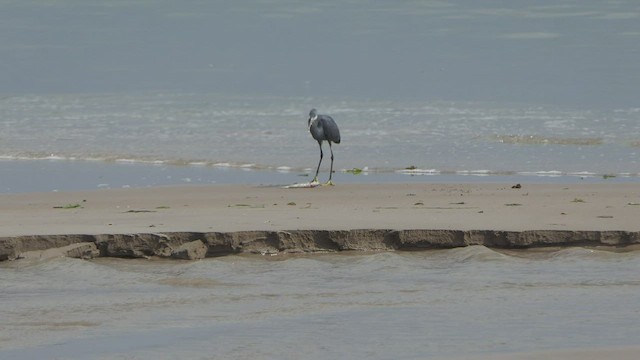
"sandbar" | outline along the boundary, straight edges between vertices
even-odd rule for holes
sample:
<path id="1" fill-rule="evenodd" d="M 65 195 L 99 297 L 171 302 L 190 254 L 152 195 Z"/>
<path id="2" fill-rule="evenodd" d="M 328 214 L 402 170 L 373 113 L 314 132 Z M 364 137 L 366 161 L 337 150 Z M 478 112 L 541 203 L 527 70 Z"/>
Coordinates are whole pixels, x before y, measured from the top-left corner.
<path id="1" fill-rule="evenodd" d="M 0 194 L 0 241 L 33 236 L 118 234 L 225 233 L 254 231 L 273 232 L 300 230 L 330 231 L 379 230 L 505 231 L 510 232 L 543 231 L 576 232 L 625 232 L 624 245 L 637 244 L 640 227 L 640 183 L 594 184 L 493 184 L 342 184 L 309 188 L 285 188 L 278 186 L 225 185 L 170 186 L 84 191 Z"/>

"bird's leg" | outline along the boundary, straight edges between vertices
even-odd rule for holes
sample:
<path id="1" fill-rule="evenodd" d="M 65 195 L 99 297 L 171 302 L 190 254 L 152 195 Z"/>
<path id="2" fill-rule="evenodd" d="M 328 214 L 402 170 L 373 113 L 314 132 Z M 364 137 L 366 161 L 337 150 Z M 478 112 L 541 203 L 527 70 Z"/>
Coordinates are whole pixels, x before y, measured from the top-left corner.
<path id="1" fill-rule="evenodd" d="M 313 180 L 312 179 L 312 183 L 318 183 L 318 175 L 321 163 L 323 158 L 322 144 L 319 140 L 320 154 L 320 159 L 317 168 L 316 173 Z"/>
<path id="2" fill-rule="evenodd" d="M 331 155 L 331 162 L 329 179 L 326 184 L 327 185 L 334 185 L 332 181 L 333 165 L 334 158 L 331 145 L 331 143 L 329 140 L 329 144 Z"/>

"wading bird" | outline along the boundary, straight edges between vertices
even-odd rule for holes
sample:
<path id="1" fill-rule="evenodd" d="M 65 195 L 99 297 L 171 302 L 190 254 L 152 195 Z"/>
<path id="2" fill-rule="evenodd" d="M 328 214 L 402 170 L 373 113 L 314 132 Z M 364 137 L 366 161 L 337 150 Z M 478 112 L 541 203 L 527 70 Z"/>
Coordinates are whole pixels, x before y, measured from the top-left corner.
<path id="1" fill-rule="evenodd" d="M 331 163 L 329 179 L 326 184 L 328 185 L 332 185 L 333 162 L 334 158 L 331 146 L 332 142 L 338 144 L 340 143 L 340 133 L 337 125 L 331 117 L 327 115 L 318 115 L 316 109 L 312 109 L 309 114 L 308 124 L 309 130 L 313 138 L 318 141 L 320 149 L 320 158 L 314 179 L 313 179 L 312 183 L 318 183 L 318 174 L 323 157 L 322 144 L 323 141 L 327 141 L 329 145 L 331 154 Z"/>

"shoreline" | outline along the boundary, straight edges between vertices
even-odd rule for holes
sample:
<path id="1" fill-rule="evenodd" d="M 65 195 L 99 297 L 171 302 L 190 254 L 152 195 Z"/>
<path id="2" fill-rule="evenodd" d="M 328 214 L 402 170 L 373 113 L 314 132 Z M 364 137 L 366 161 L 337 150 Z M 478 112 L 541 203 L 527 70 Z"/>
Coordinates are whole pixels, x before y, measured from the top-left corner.
<path id="1" fill-rule="evenodd" d="M 273 186 L 310 181 L 314 168 L 294 168 L 286 166 L 274 167 L 251 164 L 235 164 L 191 163 L 176 164 L 171 162 L 118 161 L 89 160 L 60 158 L 42 159 L 14 159 L 0 158 L 3 174 L 0 184 L 0 193 L 11 194 L 35 192 L 97 190 L 153 187 L 162 186 L 221 185 L 251 185 L 258 184 Z M 466 183 L 581 184 L 605 184 L 640 183 L 640 173 L 601 174 L 589 172 L 535 171 L 448 170 L 409 168 L 365 169 L 337 169 L 334 177 L 339 184 L 347 184 Z"/>
<path id="2" fill-rule="evenodd" d="M 0 238 L 0 261 L 26 259 L 45 259 L 57 257 L 68 257 L 86 259 L 101 257 L 128 258 L 169 258 L 187 260 L 198 260 L 203 258 L 242 254 L 276 255 L 351 252 L 411 251 L 443 249 L 471 246 L 483 246 L 496 249 L 519 250 L 542 248 L 580 247 L 636 250 L 640 248 L 640 231 L 572 231 L 550 230 L 509 231 L 471 230 L 467 231 L 431 229 L 397 230 L 383 229 L 357 229 L 353 230 L 334 230 L 245 231 L 200 233 L 195 232 L 115 234 L 83 235 L 79 234 L 23 236 Z"/>
<path id="3" fill-rule="evenodd" d="M 640 184 L 526 184 L 514 189 L 511 184 L 472 183 L 454 184 L 407 183 L 403 184 L 343 184 L 307 189 L 290 189 L 244 185 L 163 186 L 147 188 L 38 193 L 0 194 L 0 260 L 27 257 L 57 256 L 92 257 L 99 256 L 142 257 L 155 256 L 191 259 L 241 253 L 275 254 L 313 252 L 414 250 L 479 245 L 500 248 L 525 248 L 559 246 L 597 246 L 620 247 L 640 245 Z M 63 248 L 44 255 L 31 254 L 56 248 Z"/>

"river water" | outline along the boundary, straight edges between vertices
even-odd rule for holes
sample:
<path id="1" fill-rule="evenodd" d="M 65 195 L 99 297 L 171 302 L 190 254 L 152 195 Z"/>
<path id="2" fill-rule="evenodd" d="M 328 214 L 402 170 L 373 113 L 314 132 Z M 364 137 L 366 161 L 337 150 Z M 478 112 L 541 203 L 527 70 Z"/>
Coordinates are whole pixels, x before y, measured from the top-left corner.
<path id="1" fill-rule="evenodd" d="M 2 126 L 1 158 L 7 160 L 79 160 L 105 162 L 165 164 L 195 166 L 304 171 L 314 170 L 319 158 L 318 146 L 307 130 L 308 111 L 313 107 L 333 116 L 341 129 L 342 143 L 334 146 L 337 170 L 349 170 L 354 168 L 382 171 L 394 171 L 414 167 L 431 173 L 530 174 L 590 174 L 635 175 L 639 174 L 640 109 L 583 110 L 567 108 L 456 102 L 405 101 L 356 101 L 307 98 L 241 96 L 233 98 L 217 94 L 153 94 L 16 96 L 1 100 Z"/>
<path id="2" fill-rule="evenodd" d="M 214 2 L 124 1 L 116 2 L 57 0 L 8 1 L 0 15 L 0 69 L 0 192 L 69 189 L 56 183 L 34 190 L 7 176 L 18 166 L 25 171 L 23 178 L 44 178 L 57 171 L 37 160 L 55 161 L 71 183 L 88 171 L 112 172 L 112 163 L 165 165 L 174 185 L 196 179 L 173 166 L 204 167 L 200 183 L 220 183 L 220 168 L 293 172 L 287 183 L 315 170 L 319 156 L 318 146 L 307 131 L 307 117 L 311 107 L 334 117 L 341 130 L 342 143 L 334 146 L 337 171 L 364 170 L 361 174 L 393 173 L 410 168 L 414 173 L 436 175 L 610 176 L 639 178 L 640 170 L 640 54 L 640 7 L 636 1 L 546 1 L 530 3 L 467 1 L 374 2 L 316 2 L 303 0 Z M 81 188 L 157 185 L 160 181 L 150 171 L 148 182 L 127 179 L 123 182 L 92 180 Z M 328 155 L 322 171 L 328 171 Z M 94 162 L 105 166 L 96 171 Z M 71 160 L 80 165 L 64 165 Z"/>
<path id="3" fill-rule="evenodd" d="M 76 95 L 18 96 L 1 100 L 0 191 L 11 192 L 93 189 L 110 187 L 224 183 L 282 184 L 308 181 L 319 160 L 318 146 L 307 130 L 307 112 L 312 106 L 332 115 L 341 128 L 342 143 L 333 145 L 337 182 L 404 182 L 417 175 L 432 175 L 427 181 L 469 181 L 468 176 L 484 176 L 495 182 L 501 176 L 539 178 L 546 177 L 583 177 L 638 180 L 640 171 L 638 144 L 640 137 L 640 112 L 636 109 L 600 111 L 521 106 L 504 106 L 495 104 L 361 101 L 331 103 L 327 100 L 300 98 L 233 98 L 211 94 L 129 94 L 108 96 Z M 329 151 L 326 143 L 321 179 L 328 177 Z"/>
<path id="4" fill-rule="evenodd" d="M 640 259 L 637 251 L 615 252 L 578 248 L 557 250 L 500 252 L 478 246 L 447 250 L 302 256 L 231 256 L 192 262 L 153 260 L 100 259 L 91 261 L 61 258 L 44 261 L 20 261 L 0 264 L 2 275 L 0 357 L 7 359 L 60 358 L 64 359 L 247 359 L 318 359 L 335 358 L 416 359 L 577 348 L 636 346 L 640 327 Z"/>

